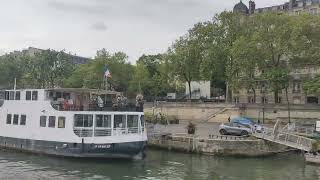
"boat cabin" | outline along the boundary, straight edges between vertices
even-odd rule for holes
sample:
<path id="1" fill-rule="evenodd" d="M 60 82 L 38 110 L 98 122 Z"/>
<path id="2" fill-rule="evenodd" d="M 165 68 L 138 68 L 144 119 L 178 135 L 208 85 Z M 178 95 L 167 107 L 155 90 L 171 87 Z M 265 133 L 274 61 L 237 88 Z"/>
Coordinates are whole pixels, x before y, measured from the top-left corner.
<path id="1" fill-rule="evenodd" d="M 0 91 L 0 107 L 3 105 L 4 101 L 50 101 L 53 108 L 59 111 L 127 111 L 131 112 L 134 111 L 138 111 L 134 103 L 128 103 L 126 98 L 120 95 L 121 93 L 114 91 L 102 90 L 79 88 L 56 88 L 54 89 L 41 89 L 19 90 L 8 90 Z"/>

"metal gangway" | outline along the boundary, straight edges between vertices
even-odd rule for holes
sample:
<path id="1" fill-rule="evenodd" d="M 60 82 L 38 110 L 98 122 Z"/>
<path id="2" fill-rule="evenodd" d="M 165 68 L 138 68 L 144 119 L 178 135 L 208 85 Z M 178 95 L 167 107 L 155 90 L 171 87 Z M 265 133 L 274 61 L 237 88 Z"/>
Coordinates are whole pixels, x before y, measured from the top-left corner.
<path id="1" fill-rule="evenodd" d="M 307 137 L 303 136 L 294 130 L 292 130 L 289 128 L 287 128 L 291 125 L 287 125 L 283 128 L 280 128 L 280 121 L 277 121 L 277 122 L 273 128 L 269 128 L 265 127 L 263 131 L 260 133 L 255 132 L 252 135 L 258 138 L 273 142 L 287 146 L 296 149 L 302 150 L 308 152 L 312 150 L 312 145 L 315 140 L 312 139 Z"/>

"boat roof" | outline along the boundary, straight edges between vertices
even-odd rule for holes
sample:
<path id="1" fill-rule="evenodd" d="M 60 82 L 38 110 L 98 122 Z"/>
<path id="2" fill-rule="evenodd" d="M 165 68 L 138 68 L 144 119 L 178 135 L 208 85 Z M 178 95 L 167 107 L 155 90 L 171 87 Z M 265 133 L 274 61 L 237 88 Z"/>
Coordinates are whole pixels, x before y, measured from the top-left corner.
<path id="1" fill-rule="evenodd" d="M 109 94 L 116 95 L 120 94 L 120 92 L 107 90 L 100 89 L 96 89 L 80 88 L 53 88 L 49 89 L 45 89 L 45 90 L 50 91 L 62 91 L 67 92 L 84 93 L 101 94 Z"/>
<path id="2" fill-rule="evenodd" d="M 95 94 L 99 95 L 106 94 L 116 95 L 121 94 L 120 92 L 107 90 L 99 89 L 80 88 L 79 88 L 50 88 L 46 89 L 15 89 L 17 90 L 9 89 L 1 89 L 0 91 L 22 91 L 20 90 L 27 91 L 31 91 L 40 90 L 51 91 L 66 92 L 83 93 L 88 93 Z"/>

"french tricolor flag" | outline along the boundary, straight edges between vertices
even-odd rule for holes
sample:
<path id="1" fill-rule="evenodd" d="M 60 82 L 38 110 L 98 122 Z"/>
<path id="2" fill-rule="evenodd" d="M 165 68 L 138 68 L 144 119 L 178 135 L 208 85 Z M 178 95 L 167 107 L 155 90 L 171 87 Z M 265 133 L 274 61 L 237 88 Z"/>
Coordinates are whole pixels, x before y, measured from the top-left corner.
<path id="1" fill-rule="evenodd" d="M 105 71 L 104 76 L 107 78 L 112 78 L 112 76 L 107 66 L 105 66 Z"/>

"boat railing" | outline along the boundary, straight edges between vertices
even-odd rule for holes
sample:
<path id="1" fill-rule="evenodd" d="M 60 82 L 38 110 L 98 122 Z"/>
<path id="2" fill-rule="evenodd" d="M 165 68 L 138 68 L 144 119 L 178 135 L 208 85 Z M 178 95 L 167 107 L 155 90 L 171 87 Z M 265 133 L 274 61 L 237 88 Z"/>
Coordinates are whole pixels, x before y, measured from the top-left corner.
<path id="1" fill-rule="evenodd" d="M 97 127 L 93 129 L 93 127 L 87 128 L 89 127 L 75 127 L 73 130 L 75 134 L 79 137 L 98 137 L 115 136 L 120 136 L 132 134 L 136 134 L 143 133 L 143 130 L 138 127 L 120 128 L 97 128 Z"/>
<path id="2" fill-rule="evenodd" d="M 76 126 L 73 130 L 76 135 L 80 137 L 92 137 L 93 133 L 93 129 L 91 128 L 76 128 Z"/>
<path id="3" fill-rule="evenodd" d="M 112 134 L 112 128 L 95 128 L 94 132 L 94 136 L 96 137 L 107 136 L 111 136 Z"/>
<path id="4" fill-rule="evenodd" d="M 105 103 L 103 107 L 100 107 L 96 104 L 90 104 L 86 106 L 80 105 L 74 105 L 68 104 L 68 105 L 61 103 L 63 102 L 55 101 L 51 101 L 51 105 L 55 110 L 60 111 L 117 111 L 136 112 L 144 111 L 140 109 L 135 106 L 135 104 L 128 104 L 124 106 L 121 107 L 117 106 L 112 106 L 114 105 L 110 103 L 106 104 Z"/>

